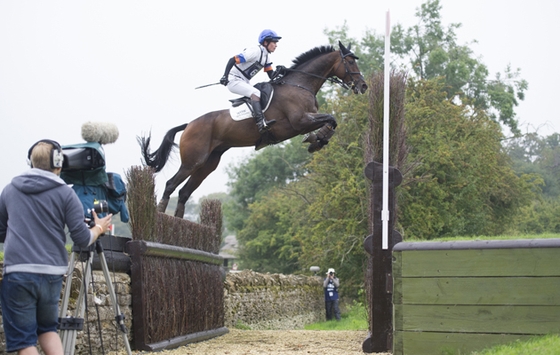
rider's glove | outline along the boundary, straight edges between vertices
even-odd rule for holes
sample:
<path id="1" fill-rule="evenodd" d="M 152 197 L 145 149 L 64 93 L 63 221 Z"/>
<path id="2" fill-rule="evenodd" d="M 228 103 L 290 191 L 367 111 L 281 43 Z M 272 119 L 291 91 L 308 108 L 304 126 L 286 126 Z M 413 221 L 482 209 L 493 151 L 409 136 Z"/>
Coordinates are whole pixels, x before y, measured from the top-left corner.
<path id="1" fill-rule="evenodd" d="M 220 80 L 220 84 L 224 85 L 225 87 L 228 83 L 228 79 L 226 75 L 224 75 Z"/>
<path id="2" fill-rule="evenodd" d="M 276 67 L 276 75 L 285 75 L 287 72 L 287 68 L 284 66 L 280 65 Z"/>

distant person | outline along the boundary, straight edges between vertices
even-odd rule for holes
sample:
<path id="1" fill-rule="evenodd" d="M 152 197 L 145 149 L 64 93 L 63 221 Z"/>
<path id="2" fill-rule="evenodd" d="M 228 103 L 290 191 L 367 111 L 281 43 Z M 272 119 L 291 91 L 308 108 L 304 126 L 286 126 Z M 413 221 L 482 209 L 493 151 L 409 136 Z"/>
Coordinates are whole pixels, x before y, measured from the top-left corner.
<path id="1" fill-rule="evenodd" d="M 68 271 L 68 253 L 65 247 L 66 241 L 65 226 L 74 244 L 81 247 L 87 247 L 95 242 L 99 236 L 109 229 L 112 214 L 100 219 L 93 210 L 92 215 L 95 226 L 90 229 L 85 222 L 84 209 L 76 193 L 59 177 L 64 159 L 61 147 L 57 142 L 43 139 L 32 146 L 28 153 L 31 169 L 16 177 L 4 188 L 0 196 L 0 242 L 4 242 L 4 259 L 3 278 L 0 285 L 0 297 L 7 352 L 17 352 L 21 355 L 38 355 L 37 341 L 46 355 L 63 355 L 62 343 L 57 331 L 59 311 L 58 307 L 64 274 Z"/>
<path id="2" fill-rule="evenodd" d="M 332 268 L 328 268 L 327 275 L 323 283 L 325 297 L 326 319 L 328 321 L 332 320 L 333 316 L 338 322 L 342 318 L 340 317 L 339 302 L 338 288 L 340 284 L 338 279 L 335 275 L 335 270 Z"/>
<path id="3" fill-rule="evenodd" d="M 227 87 L 230 92 L 249 98 L 252 106 L 255 120 L 260 133 L 262 133 L 270 128 L 276 121 L 274 120 L 266 121 L 263 112 L 260 101 L 261 91 L 250 84 L 250 80 L 262 69 L 267 73 L 270 79 L 281 74 L 285 74 L 285 67 L 279 65 L 276 71 L 273 71 L 272 64 L 269 58 L 269 54 L 273 53 L 277 47 L 277 43 L 281 38 L 276 32 L 269 29 L 264 29 L 260 34 L 258 38 L 258 45 L 246 48 L 240 53 L 230 58 L 227 63 L 224 74 L 220 80 L 221 84 Z"/>

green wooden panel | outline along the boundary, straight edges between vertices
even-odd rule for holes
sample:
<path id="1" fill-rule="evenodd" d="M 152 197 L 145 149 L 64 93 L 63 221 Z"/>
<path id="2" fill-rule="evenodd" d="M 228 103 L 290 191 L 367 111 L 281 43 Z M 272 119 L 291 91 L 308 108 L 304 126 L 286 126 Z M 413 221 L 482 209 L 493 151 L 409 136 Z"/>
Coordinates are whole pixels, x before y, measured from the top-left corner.
<path id="1" fill-rule="evenodd" d="M 558 256 L 560 252 L 560 248 L 526 248 L 522 249 L 474 249 L 393 251 L 394 258 L 400 258 L 401 265 L 400 276 L 405 277 L 422 277 L 463 276 L 467 277 L 480 276 L 490 277 L 495 276 L 560 276 L 560 270 Z"/>
<path id="2" fill-rule="evenodd" d="M 457 278 L 441 277 L 439 278 L 399 278 L 395 280 L 393 302 L 404 304 L 438 304 L 481 305 L 560 305 L 560 277 L 491 277 L 471 278 L 465 277 Z"/>
<path id="3" fill-rule="evenodd" d="M 394 305 L 394 330 L 413 331 L 448 332 L 487 333 L 532 334 L 538 335 L 552 333 L 560 333 L 560 306 L 482 306 L 474 305 L 470 306 L 420 305 Z"/>
<path id="4" fill-rule="evenodd" d="M 527 340 L 533 336 L 526 335 L 490 334 L 445 333 L 419 332 L 406 332 L 394 331 L 393 355 L 463 355 L 497 345 L 511 343 L 517 340 Z"/>

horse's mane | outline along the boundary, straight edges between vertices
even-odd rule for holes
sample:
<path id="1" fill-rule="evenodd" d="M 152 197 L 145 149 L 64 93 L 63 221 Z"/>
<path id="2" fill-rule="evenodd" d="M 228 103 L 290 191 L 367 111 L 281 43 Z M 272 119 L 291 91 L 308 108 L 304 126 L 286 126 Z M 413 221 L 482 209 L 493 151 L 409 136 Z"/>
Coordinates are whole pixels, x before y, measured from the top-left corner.
<path id="1" fill-rule="evenodd" d="M 292 61 L 293 63 L 290 69 L 295 69 L 310 60 L 320 55 L 332 52 L 336 50 L 332 45 L 322 45 L 324 46 L 319 46 L 312 49 L 301 54 Z"/>

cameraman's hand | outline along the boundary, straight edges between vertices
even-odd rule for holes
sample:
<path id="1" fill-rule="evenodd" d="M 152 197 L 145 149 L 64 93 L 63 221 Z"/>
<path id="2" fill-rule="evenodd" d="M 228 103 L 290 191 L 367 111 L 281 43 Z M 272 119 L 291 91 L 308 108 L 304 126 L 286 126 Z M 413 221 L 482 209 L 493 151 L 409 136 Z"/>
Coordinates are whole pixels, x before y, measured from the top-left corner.
<path id="1" fill-rule="evenodd" d="M 108 215 L 102 218 L 98 217 L 96 212 L 92 210 L 92 214 L 95 225 L 93 228 L 97 229 L 100 235 L 108 231 L 112 223 L 112 214 L 108 214 Z"/>

